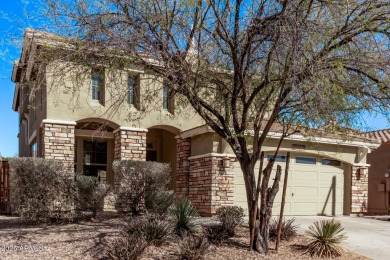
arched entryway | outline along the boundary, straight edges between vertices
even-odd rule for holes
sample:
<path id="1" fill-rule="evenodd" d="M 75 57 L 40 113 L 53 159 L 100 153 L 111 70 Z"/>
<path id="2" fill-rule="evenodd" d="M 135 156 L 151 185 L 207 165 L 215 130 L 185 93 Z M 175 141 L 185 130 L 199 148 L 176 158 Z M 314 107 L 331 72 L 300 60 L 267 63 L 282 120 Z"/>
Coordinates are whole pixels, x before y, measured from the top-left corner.
<path id="1" fill-rule="evenodd" d="M 114 178 L 112 168 L 112 163 L 114 159 L 114 136 L 113 131 L 120 126 L 108 120 L 104 120 L 96 118 L 87 118 L 89 119 L 78 120 L 75 129 L 75 172 L 89 176 L 94 176 L 100 178 L 110 184 L 114 184 Z"/>
<path id="2" fill-rule="evenodd" d="M 176 178 L 176 157 L 177 153 L 176 146 L 176 141 L 175 136 L 179 134 L 180 130 L 171 126 L 162 125 L 149 128 L 146 137 L 146 161 L 155 161 L 170 164 L 171 170 L 171 180 L 170 189 L 175 190 Z"/>

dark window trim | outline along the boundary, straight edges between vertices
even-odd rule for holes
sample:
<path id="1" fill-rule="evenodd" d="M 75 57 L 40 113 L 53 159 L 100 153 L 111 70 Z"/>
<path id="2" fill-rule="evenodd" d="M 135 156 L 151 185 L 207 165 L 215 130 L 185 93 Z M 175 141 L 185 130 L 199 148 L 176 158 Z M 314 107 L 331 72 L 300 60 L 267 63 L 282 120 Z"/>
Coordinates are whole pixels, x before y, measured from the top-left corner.
<path id="1" fill-rule="evenodd" d="M 127 103 L 133 105 L 136 109 L 140 109 L 140 76 L 139 74 L 135 75 L 133 74 L 129 74 L 127 82 Z M 131 91 L 130 89 L 130 84 L 129 86 L 130 80 L 134 81 L 133 82 L 133 87 Z"/>
<path id="2" fill-rule="evenodd" d="M 92 90 L 91 97 L 93 100 L 98 100 L 100 104 L 104 105 L 105 95 L 105 70 L 100 68 L 95 68 L 97 69 L 92 69 L 91 76 L 91 86 Z M 97 81 L 97 84 L 95 84 L 95 81 Z M 96 86 L 98 90 L 96 92 Z M 94 77 L 97 76 L 97 78 Z"/>
<path id="3" fill-rule="evenodd" d="M 330 166 L 334 166 L 339 167 L 341 166 L 341 161 L 337 160 L 329 159 L 322 159 L 321 162 L 322 165 Z"/>
<path id="4" fill-rule="evenodd" d="M 295 158 L 295 162 L 298 164 L 315 165 L 317 164 L 317 159 L 313 157 L 297 156 Z"/>
<path id="5" fill-rule="evenodd" d="M 287 156 L 283 155 L 277 155 L 275 159 L 275 162 L 286 162 L 287 158 Z M 267 157 L 268 162 L 274 155 L 272 154 L 268 154 Z"/>
<path id="6" fill-rule="evenodd" d="M 162 107 L 172 114 L 174 114 L 174 94 L 172 90 L 169 85 L 170 84 L 164 83 L 163 86 L 163 94 L 162 103 L 163 101 Z"/>

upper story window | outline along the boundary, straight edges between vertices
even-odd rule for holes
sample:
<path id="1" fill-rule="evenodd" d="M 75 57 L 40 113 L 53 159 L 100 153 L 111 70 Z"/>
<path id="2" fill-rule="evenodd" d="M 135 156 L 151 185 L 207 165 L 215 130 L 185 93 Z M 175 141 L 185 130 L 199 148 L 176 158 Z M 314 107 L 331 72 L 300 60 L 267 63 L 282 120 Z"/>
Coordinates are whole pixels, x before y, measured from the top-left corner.
<path id="1" fill-rule="evenodd" d="M 163 107 L 164 109 L 168 109 L 169 103 L 169 86 L 166 84 L 164 84 L 163 87 Z"/>
<path id="2" fill-rule="evenodd" d="M 127 100 L 128 104 L 131 104 L 134 105 L 138 110 L 139 106 L 139 98 L 140 94 L 139 87 L 140 83 L 139 79 L 139 75 L 136 76 L 132 75 L 128 77 L 127 86 Z"/>
<path id="3" fill-rule="evenodd" d="M 102 70 L 94 69 L 92 72 L 92 99 L 94 100 L 98 100 L 102 105 L 104 102 L 104 70 Z"/>
<path id="4" fill-rule="evenodd" d="M 172 96 L 171 90 L 168 84 L 165 83 L 163 86 L 163 101 L 162 99 L 163 105 L 163 109 L 165 109 L 169 111 L 169 112 L 173 114 L 174 108 L 174 103 L 173 94 Z"/>

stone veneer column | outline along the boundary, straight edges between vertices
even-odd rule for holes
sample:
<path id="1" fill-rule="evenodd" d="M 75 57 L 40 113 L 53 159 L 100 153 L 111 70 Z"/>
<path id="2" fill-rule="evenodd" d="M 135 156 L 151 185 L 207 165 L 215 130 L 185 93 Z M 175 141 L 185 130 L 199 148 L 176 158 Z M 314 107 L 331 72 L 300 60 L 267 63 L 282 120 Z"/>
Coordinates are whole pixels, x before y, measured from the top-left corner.
<path id="1" fill-rule="evenodd" d="M 114 135 L 115 142 L 114 155 L 114 160 L 146 160 L 146 137 L 147 129 L 139 128 L 121 127 L 113 131 Z"/>
<path id="2" fill-rule="evenodd" d="M 177 156 L 176 179 L 176 189 L 175 187 L 176 194 L 178 198 L 184 198 L 189 196 L 188 192 L 189 190 L 189 167 L 189 162 L 188 158 L 190 157 L 191 149 L 191 139 L 189 138 L 177 138 Z"/>
<path id="3" fill-rule="evenodd" d="M 75 128 L 76 122 L 72 121 L 65 121 L 44 119 L 41 125 L 42 147 L 42 154 L 43 158 L 63 160 L 66 166 L 73 170 L 74 165 L 75 147 Z"/>
<path id="4" fill-rule="evenodd" d="M 234 204 L 234 164 L 235 158 L 230 155 L 229 157 L 221 154 L 207 154 L 205 155 L 189 157 L 190 166 L 189 167 L 190 174 L 189 183 L 189 198 L 202 216 L 209 216 L 214 215 L 217 209 L 222 206 L 230 206 Z"/>
<path id="5" fill-rule="evenodd" d="M 368 195 L 368 170 L 369 169 L 360 167 L 352 166 L 352 193 L 351 198 L 352 202 L 351 207 L 351 213 L 366 213 L 367 211 Z"/>

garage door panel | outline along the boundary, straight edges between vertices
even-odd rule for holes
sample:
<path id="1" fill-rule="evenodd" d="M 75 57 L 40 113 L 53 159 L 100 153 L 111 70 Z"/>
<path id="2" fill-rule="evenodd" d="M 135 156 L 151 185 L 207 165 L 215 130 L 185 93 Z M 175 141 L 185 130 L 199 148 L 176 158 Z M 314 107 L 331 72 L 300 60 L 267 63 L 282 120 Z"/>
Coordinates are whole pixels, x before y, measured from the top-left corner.
<path id="1" fill-rule="evenodd" d="M 286 215 L 330 215 L 343 213 L 344 193 L 344 168 L 321 164 L 321 158 L 317 157 L 316 164 L 302 164 L 296 163 L 295 156 L 297 155 L 292 154 L 291 159 L 286 199 L 285 212 Z M 246 197 L 243 178 L 240 167 L 236 167 L 235 182 L 235 204 L 247 209 L 246 201 Z M 272 186 L 276 171 L 276 165 L 279 164 L 282 166 L 282 179 L 279 184 L 279 191 L 274 202 L 273 213 L 279 215 L 282 192 L 284 171 L 285 163 L 277 163 L 274 168 L 271 174 L 269 186 Z M 255 169 L 255 176 L 258 177 L 258 169 Z"/>
<path id="2" fill-rule="evenodd" d="M 274 216 L 275 215 L 279 215 L 280 211 L 280 205 L 282 204 L 278 203 L 274 203 L 274 206 L 272 210 Z M 284 209 L 284 213 L 287 214 L 291 213 L 291 204 L 290 202 L 286 202 L 285 205 Z"/>
<path id="3" fill-rule="evenodd" d="M 338 213 L 338 212 L 342 212 L 343 208 L 343 204 L 341 203 L 337 203 L 334 205 L 330 202 L 327 203 L 319 204 L 318 215 L 324 215 L 331 216 Z"/>
<path id="4" fill-rule="evenodd" d="M 309 171 L 302 172 L 300 171 L 293 171 L 292 174 L 293 179 L 299 181 L 317 181 L 318 179 L 318 174 L 317 172 Z"/>
<path id="5" fill-rule="evenodd" d="M 341 177 L 342 177 L 342 173 L 334 174 L 336 173 L 327 173 L 321 172 L 320 178 L 318 178 L 322 181 L 327 181 L 331 182 L 333 181 L 338 182 L 343 181 Z"/>
<path id="6" fill-rule="evenodd" d="M 299 186 L 294 186 L 293 192 L 294 194 L 294 198 L 298 199 L 302 197 L 305 199 L 310 200 L 314 199 L 316 200 L 317 195 L 318 197 L 318 187 Z M 314 198 L 311 196 L 315 196 Z"/>
<path id="7" fill-rule="evenodd" d="M 318 190 L 320 190 L 320 197 L 324 198 L 324 199 L 329 195 L 331 197 L 333 196 L 337 198 L 337 197 L 341 197 L 339 196 L 343 191 L 343 189 L 341 187 L 337 188 L 337 186 L 334 190 L 334 188 L 326 187 L 322 187 Z M 333 194 L 334 193 L 336 194 Z"/>
<path id="8" fill-rule="evenodd" d="M 293 213 L 298 215 L 301 214 L 308 214 L 313 212 L 317 212 L 317 203 L 313 202 L 294 202 L 293 205 L 292 211 Z"/>

